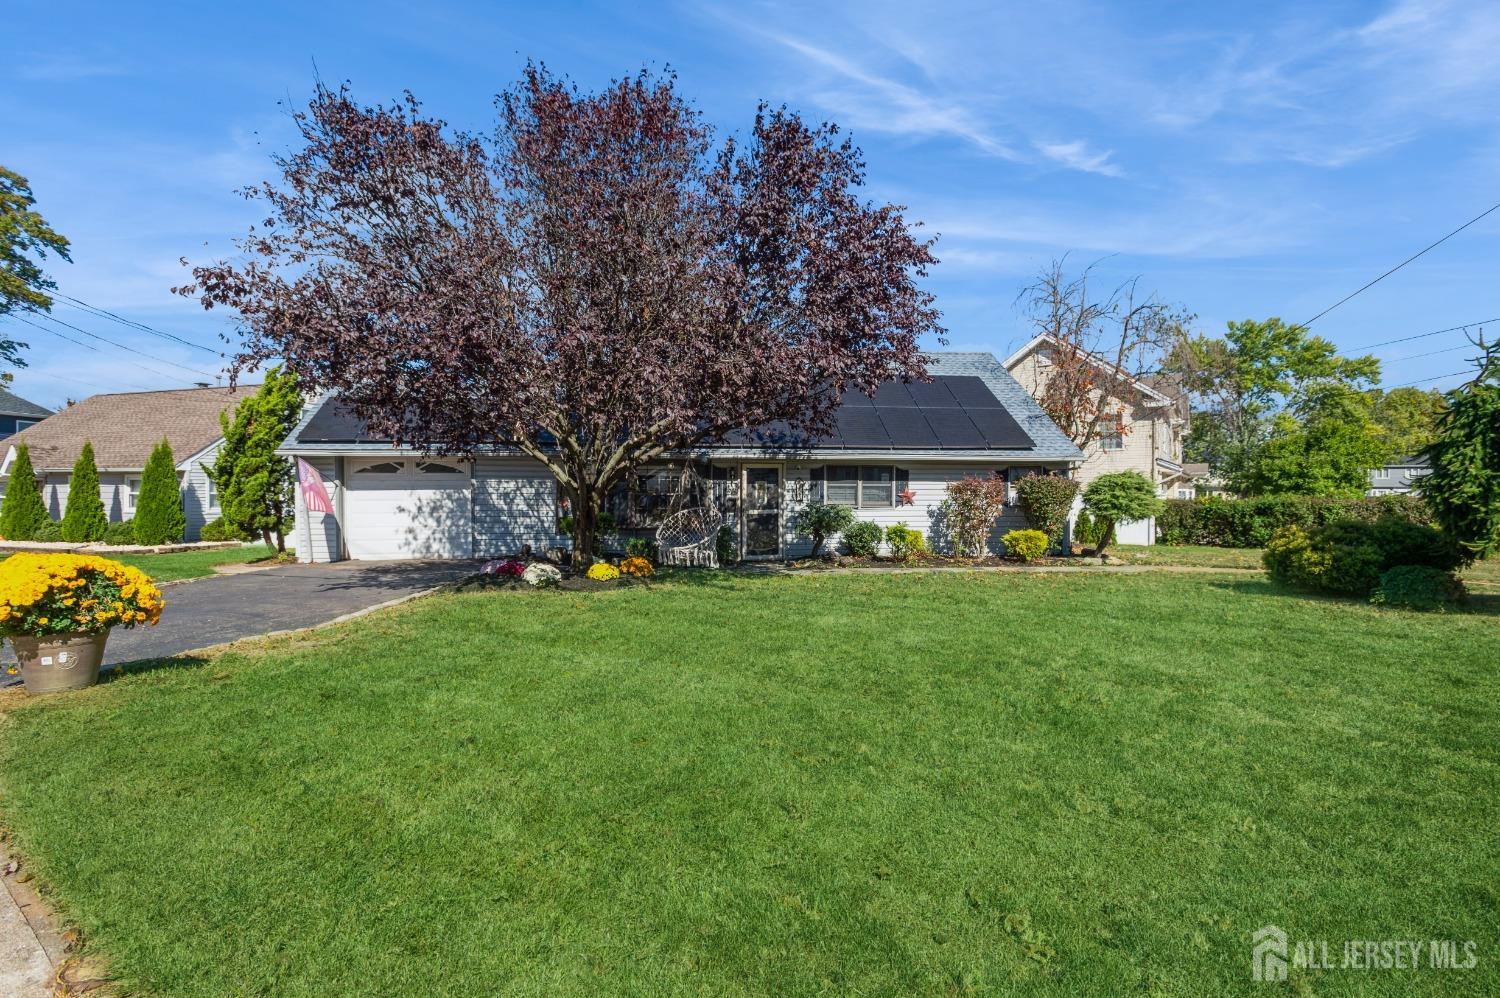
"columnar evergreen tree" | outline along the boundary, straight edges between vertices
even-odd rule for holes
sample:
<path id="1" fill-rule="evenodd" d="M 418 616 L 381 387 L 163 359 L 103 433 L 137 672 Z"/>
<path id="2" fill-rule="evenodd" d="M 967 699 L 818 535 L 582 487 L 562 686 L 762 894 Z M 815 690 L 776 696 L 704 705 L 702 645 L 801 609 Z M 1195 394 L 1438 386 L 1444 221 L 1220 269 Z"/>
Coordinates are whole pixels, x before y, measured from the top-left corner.
<path id="1" fill-rule="evenodd" d="M 141 544 L 166 544 L 181 541 L 185 535 L 186 522 L 174 458 L 170 444 L 164 438 L 152 452 L 143 472 L 133 525 L 136 541 Z"/>
<path id="2" fill-rule="evenodd" d="M 17 454 L 11 468 L 3 504 L 0 508 L 0 535 L 9 540 L 31 540 L 41 525 L 50 518 L 36 485 L 35 477 L 27 445 L 23 443 L 17 447 Z"/>
<path id="3" fill-rule="evenodd" d="M 1481 342 L 1480 373 L 1470 383 L 1448 394 L 1448 409 L 1438 420 L 1437 439 L 1425 452 L 1433 470 L 1418 486 L 1439 526 L 1457 542 L 1467 559 L 1486 557 L 1500 550 L 1500 348 Z"/>
<path id="4" fill-rule="evenodd" d="M 274 453 L 295 426 L 303 404 L 294 373 L 277 367 L 270 369 L 258 393 L 240 402 L 231 420 L 228 412 L 219 414 L 224 440 L 212 469 L 206 469 L 217 488 L 223 519 L 247 534 L 260 534 L 268 546 L 274 544 L 279 552 L 285 552 L 284 535 L 289 531 L 294 509 L 294 469 L 291 461 Z"/>
<path id="5" fill-rule="evenodd" d="M 61 534 L 64 541 L 83 542 L 103 540 L 109 522 L 100 493 L 99 478 L 91 442 L 85 441 L 79 457 L 75 463 L 70 481 L 65 513 L 61 525 Z"/>

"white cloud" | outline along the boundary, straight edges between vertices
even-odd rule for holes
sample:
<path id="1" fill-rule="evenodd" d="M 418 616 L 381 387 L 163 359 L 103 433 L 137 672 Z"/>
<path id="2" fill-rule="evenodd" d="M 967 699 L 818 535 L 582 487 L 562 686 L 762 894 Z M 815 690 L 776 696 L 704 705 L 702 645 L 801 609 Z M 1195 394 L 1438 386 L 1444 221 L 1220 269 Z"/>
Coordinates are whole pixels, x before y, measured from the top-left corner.
<path id="1" fill-rule="evenodd" d="M 1097 153 L 1090 151 L 1086 143 L 1080 140 L 1053 143 L 1039 142 L 1034 143 L 1037 149 L 1048 158 L 1072 169 L 1114 177 L 1122 177 L 1123 171 L 1115 164 L 1110 162 L 1112 151 Z"/>

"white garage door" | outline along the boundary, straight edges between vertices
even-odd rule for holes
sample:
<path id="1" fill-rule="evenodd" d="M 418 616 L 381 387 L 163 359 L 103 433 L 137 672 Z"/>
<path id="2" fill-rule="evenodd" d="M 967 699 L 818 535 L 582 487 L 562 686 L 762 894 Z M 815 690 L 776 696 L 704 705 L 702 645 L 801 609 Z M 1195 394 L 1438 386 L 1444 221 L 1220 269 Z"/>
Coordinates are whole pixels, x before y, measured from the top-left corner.
<path id="1" fill-rule="evenodd" d="M 344 513 L 349 556 L 354 559 L 373 560 L 470 557 L 472 552 L 471 479 L 466 465 L 455 461 L 404 458 L 350 463 Z"/>
<path id="2" fill-rule="evenodd" d="M 555 479 L 543 466 L 532 459 L 478 459 L 474 472 L 474 554 L 480 557 L 494 557 L 519 554 L 526 546 L 539 553 L 556 543 L 555 529 L 557 510 Z"/>

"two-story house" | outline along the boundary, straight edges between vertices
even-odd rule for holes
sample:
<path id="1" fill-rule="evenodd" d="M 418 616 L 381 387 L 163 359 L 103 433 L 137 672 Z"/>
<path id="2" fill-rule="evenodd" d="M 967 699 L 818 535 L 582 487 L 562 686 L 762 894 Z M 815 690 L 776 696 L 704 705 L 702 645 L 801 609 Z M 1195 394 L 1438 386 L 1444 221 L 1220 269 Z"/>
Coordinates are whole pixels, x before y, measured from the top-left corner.
<path id="1" fill-rule="evenodd" d="M 1104 358 L 1092 358 L 1109 376 L 1105 382 L 1125 387 L 1122 398 L 1110 398 L 1108 408 L 1120 414 L 1107 425 L 1103 425 L 1096 438 L 1083 447 L 1084 461 L 1074 474 L 1085 486 L 1102 474 L 1129 470 L 1140 472 L 1154 483 L 1162 498 L 1192 498 L 1196 492 L 1192 475 L 1183 468 L 1183 442 L 1189 426 L 1189 401 L 1168 377 L 1154 375 L 1134 376 L 1120 370 Z M 1033 397 L 1041 399 L 1056 353 L 1056 340 L 1044 334 L 1034 337 L 1006 359 L 1003 365 Z M 1116 534 L 1122 543 L 1154 543 L 1154 522 L 1144 521 L 1120 526 Z"/>

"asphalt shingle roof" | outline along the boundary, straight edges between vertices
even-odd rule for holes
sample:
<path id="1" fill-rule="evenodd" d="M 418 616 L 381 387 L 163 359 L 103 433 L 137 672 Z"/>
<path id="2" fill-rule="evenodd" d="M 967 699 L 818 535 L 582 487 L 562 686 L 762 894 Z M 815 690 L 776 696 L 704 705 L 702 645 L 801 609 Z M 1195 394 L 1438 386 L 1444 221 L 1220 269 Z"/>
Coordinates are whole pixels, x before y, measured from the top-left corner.
<path id="1" fill-rule="evenodd" d="M 70 470 L 86 439 L 92 443 L 96 464 L 101 469 L 142 470 L 153 447 L 165 437 L 171 445 L 175 460 L 181 461 L 217 440 L 221 434 L 218 414 L 257 390 L 259 385 L 243 385 L 234 390 L 222 387 L 95 395 L 82 400 L 5 440 L 11 446 L 27 443 L 32 464 L 37 471 Z"/>
<path id="2" fill-rule="evenodd" d="M 0 415 L 39 419 L 52 415 L 52 411 L 20 397 L 0 386 Z"/>

